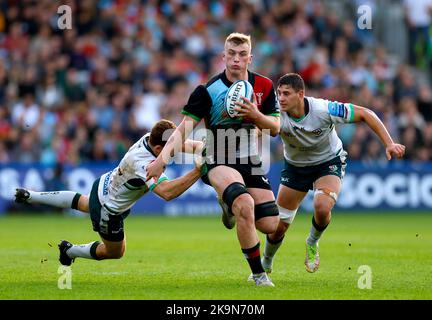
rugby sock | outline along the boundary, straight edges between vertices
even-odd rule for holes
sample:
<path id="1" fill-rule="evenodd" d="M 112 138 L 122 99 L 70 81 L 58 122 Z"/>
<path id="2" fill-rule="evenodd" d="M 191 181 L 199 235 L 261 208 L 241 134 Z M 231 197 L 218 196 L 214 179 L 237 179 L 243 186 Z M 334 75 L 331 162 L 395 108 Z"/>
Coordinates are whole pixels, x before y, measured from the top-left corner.
<path id="1" fill-rule="evenodd" d="M 97 246 L 101 243 L 99 241 L 95 241 L 87 244 L 75 245 L 74 245 L 69 249 L 65 253 L 71 258 L 81 257 L 82 258 L 92 259 L 99 260 L 97 256 L 96 255 L 96 250 Z"/>
<path id="2" fill-rule="evenodd" d="M 269 258 L 273 258 L 275 254 L 283 242 L 284 236 L 282 236 L 282 238 L 278 240 L 274 241 L 269 238 L 269 235 L 267 235 L 266 238 L 265 246 L 263 255 L 264 259 Z"/>
<path id="3" fill-rule="evenodd" d="M 28 203 L 35 203 L 48 205 L 61 208 L 68 208 L 77 209 L 78 205 L 78 201 L 81 195 L 81 194 L 71 191 L 59 191 L 41 192 L 37 192 L 28 190 L 30 194 L 30 198 L 28 199 Z"/>
<path id="4" fill-rule="evenodd" d="M 258 242 L 255 246 L 251 248 L 245 249 L 241 248 L 244 255 L 248 262 L 253 274 L 257 274 L 265 272 L 264 271 L 264 270 L 261 263 L 260 256 L 260 251 L 259 246 L 260 248 L 260 243 Z"/>
<path id="5" fill-rule="evenodd" d="M 328 225 L 327 225 L 323 227 L 318 226 L 313 216 L 312 218 L 312 226 L 310 230 L 310 233 L 306 241 L 308 245 L 314 245 L 317 243 L 325 229 L 326 229 Z"/>

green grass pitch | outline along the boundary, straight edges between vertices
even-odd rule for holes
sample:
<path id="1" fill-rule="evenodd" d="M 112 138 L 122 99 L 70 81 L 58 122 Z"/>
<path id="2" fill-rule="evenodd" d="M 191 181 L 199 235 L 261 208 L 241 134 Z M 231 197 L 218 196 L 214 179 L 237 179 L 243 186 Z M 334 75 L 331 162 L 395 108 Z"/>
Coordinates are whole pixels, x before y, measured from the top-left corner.
<path id="1" fill-rule="evenodd" d="M 246 281 L 249 274 L 249 268 L 241 253 L 235 230 L 225 230 L 218 216 L 196 217 L 129 216 L 125 222 L 127 238 L 126 254 L 121 260 L 99 261 L 77 259 L 72 266 L 72 289 L 58 289 L 59 269 L 57 242 L 61 239 L 67 239 L 75 243 L 87 243 L 98 239 L 98 235 L 92 231 L 90 219 L 53 215 L 20 215 L 0 217 L 0 299 L 161 299 L 165 300 L 202 299 L 255 299 L 259 300 L 312 299 L 432 299 L 432 214 L 407 212 L 403 213 L 346 213 L 335 211 L 330 225 L 320 242 L 321 266 L 315 274 L 306 273 L 304 266 L 304 241 L 310 227 L 311 214 L 302 213 L 298 215 L 276 257 L 272 278 L 276 288 L 262 288 Z M 358 282 L 362 274 L 357 272 L 361 265 L 369 266 L 372 273 L 371 289 L 358 289 Z M 263 249 L 264 235 L 260 234 Z"/>

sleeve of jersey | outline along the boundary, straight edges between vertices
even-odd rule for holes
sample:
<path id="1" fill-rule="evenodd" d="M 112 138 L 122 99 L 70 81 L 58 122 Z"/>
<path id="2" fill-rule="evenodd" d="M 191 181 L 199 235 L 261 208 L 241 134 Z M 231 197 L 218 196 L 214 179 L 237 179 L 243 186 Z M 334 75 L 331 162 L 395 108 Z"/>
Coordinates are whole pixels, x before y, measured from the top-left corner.
<path id="1" fill-rule="evenodd" d="M 266 115 L 271 116 L 275 116 L 279 117 L 280 115 L 279 104 L 276 98 L 275 92 L 273 86 L 271 86 L 268 95 L 264 101 L 263 102 L 261 108 L 261 112 Z"/>
<path id="2" fill-rule="evenodd" d="M 163 181 L 168 180 L 168 177 L 166 175 L 162 174 L 157 181 L 153 178 L 146 181 L 146 184 L 150 191 L 153 191 L 156 186 Z"/>
<path id="3" fill-rule="evenodd" d="M 208 115 L 212 105 L 212 101 L 210 96 L 206 88 L 202 85 L 200 85 L 192 92 L 189 98 L 187 103 L 184 107 L 181 113 L 190 117 L 197 121 L 199 121 L 207 115 Z"/>
<path id="4" fill-rule="evenodd" d="M 349 103 L 342 103 L 335 101 L 328 101 L 328 112 L 333 123 L 352 123 L 354 119 L 354 108 L 353 104 Z"/>

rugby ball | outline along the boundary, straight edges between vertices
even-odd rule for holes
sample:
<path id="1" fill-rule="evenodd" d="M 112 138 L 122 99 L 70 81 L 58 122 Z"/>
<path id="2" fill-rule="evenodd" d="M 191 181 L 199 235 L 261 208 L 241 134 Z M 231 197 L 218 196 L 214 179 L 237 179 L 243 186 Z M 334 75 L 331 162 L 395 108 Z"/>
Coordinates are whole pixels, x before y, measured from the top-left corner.
<path id="1" fill-rule="evenodd" d="M 234 109 L 238 107 L 235 103 L 242 100 L 242 97 L 245 97 L 252 101 L 253 91 L 253 87 L 248 81 L 244 80 L 238 80 L 231 85 L 228 90 L 226 94 L 224 102 L 226 111 L 230 118 L 234 118 L 237 117 L 238 112 Z"/>

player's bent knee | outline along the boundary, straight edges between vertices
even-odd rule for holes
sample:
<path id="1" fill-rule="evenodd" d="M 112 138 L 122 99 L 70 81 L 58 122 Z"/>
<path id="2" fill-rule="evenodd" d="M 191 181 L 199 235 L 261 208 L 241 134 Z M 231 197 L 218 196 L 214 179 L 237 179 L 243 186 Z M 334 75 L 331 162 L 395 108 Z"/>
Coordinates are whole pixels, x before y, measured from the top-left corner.
<path id="1" fill-rule="evenodd" d="M 249 194 L 244 184 L 238 182 L 234 182 L 225 188 L 224 193 L 223 191 L 222 199 L 228 206 L 231 210 L 234 202 L 238 197 L 244 194 Z"/>
<path id="2" fill-rule="evenodd" d="M 249 224 L 250 223 L 253 224 L 254 222 L 254 201 L 252 197 L 248 194 L 242 194 L 236 198 L 232 206 L 232 212 L 236 215 L 238 220 L 240 219 L 247 220 Z"/>
<path id="3" fill-rule="evenodd" d="M 255 221 L 255 225 L 258 230 L 265 234 L 272 234 L 276 232 L 279 224 L 279 217 L 277 216 L 268 216 L 270 217 L 265 217 L 257 221 Z"/>
<path id="4" fill-rule="evenodd" d="M 326 217 L 330 215 L 333 205 L 325 202 L 317 202 L 315 203 L 314 204 L 314 210 L 316 215 L 322 217 Z"/>
<path id="5" fill-rule="evenodd" d="M 278 206 L 279 208 L 279 216 L 281 221 L 287 224 L 292 224 L 293 221 L 296 215 L 298 208 L 297 208 L 293 210 L 287 209 L 280 206 Z"/>

